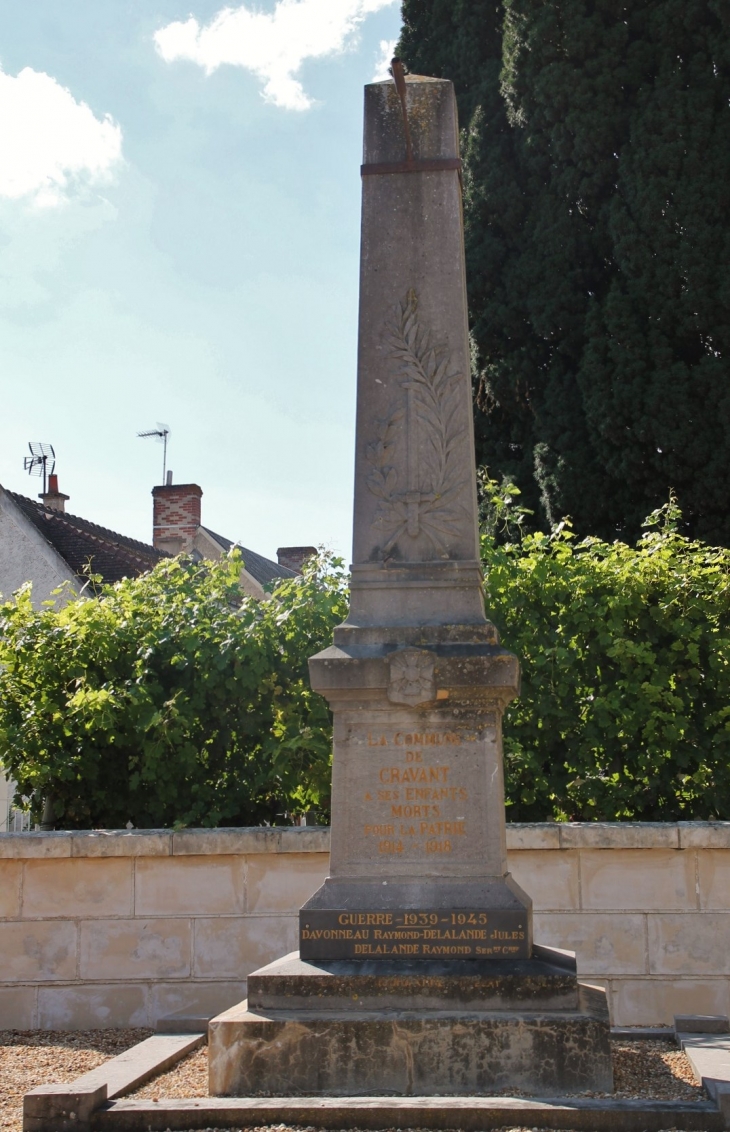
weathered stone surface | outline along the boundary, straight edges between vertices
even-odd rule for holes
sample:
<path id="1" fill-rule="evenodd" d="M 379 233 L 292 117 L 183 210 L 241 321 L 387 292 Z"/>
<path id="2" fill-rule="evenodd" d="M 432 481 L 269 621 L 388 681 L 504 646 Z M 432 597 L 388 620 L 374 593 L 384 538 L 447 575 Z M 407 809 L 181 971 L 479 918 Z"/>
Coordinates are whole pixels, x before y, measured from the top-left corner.
<path id="1" fill-rule="evenodd" d="M 723 1034 L 727 1039 L 730 1034 L 730 1021 L 727 1016 L 717 1015 L 682 1014 L 674 1016 L 674 1029 L 676 1033 L 715 1034 Z"/>
<path id="2" fill-rule="evenodd" d="M 247 917 L 223 916 L 197 919 L 195 927 L 195 945 L 194 974 L 196 978 L 221 978 L 240 979 L 267 961 L 272 954 L 288 953 L 297 944 L 297 925 L 293 917 L 258 915 Z"/>
<path id="3" fill-rule="evenodd" d="M 140 1027 L 148 1024 L 147 993 L 145 985 L 117 983 L 104 984 L 96 983 L 78 984 L 62 986 L 47 985 L 38 987 L 37 1024 L 40 1029 L 54 1030 L 91 1029 L 115 1027 Z"/>
<path id="4" fill-rule="evenodd" d="M 456 106 L 452 83 L 413 76 L 406 81 L 395 67 L 396 81 L 366 87 L 353 561 L 350 610 L 346 622 L 335 630 L 333 646 L 309 660 L 312 686 L 327 698 L 335 715 L 330 874 L 300 912 L 300 954 L 249 976 L 249 1000 L 209 1024 L 210 1091 L 214 1095 L 454 1095 L 508 1089 L 551 1094 L 613 1087 L 605 991 L 577 985 L 574 958 L 546 952 L 533 960 L 531 899 L 508 874 L 501 736 L 502 712 L 519 690 L 519 665 L 485 615 L 479 562 Z"/>
<path id="5" fill-rule="evenodd" d="M 303 891 L 314 892 L 322 883 L 327 874 L 328 868 L 327 858 L 308 853 L 295 854 L 290 852 L 273 858 L 253 857 L 248 861 L 246 879 L 246 909 L 248 913 L 282 913 L 296 907 Z"/>
<path id="6" fill-rule="evenodd" d="M 0 834 L 0 857 L 7 858 L 66 857 L 71 856 L 71 834 L 67 832 L 42 832 L 31 831 L 22 833 L 6 833 Z"/>
<path id="7" fill-rule="evenodd" d="M 730 849 L 730 821 L 704 822 L 678 822 L 680 847 L 684 849 L 691 848 Z"/>
<path id="8" fill-rule="evenodd" d="M 153 1035 L 76 1079 L 69 1087 L 70 1092 L 81 1090 L 94 1090 L 103 1085 L 106 1097 L 110 1099 L 132 1091 L 154 1076 L 164 1071 L 205 1042 L 204 1029 L 195 1033 L 182 1032 Z"/>
<path id="9" fill-rule="evenodd" d="M 395 83 L 373 83 L 365 89 L 365 110 L 353 561 L 350 610 L 346 622 L 335 630 L 333 646 L 310 660 L 311 685 L 328 699 L 335 715 L 330 876 L 305 907 L 300 921 L 300 948 L 306 957 L 419 955 L 530 957 L 531 900 L 507 875 L 500 715 L 519 688 L 518 659 L 499 646 L 498 633 L 485 617 L 479 556 L 456 104 L 452 83 L 410 75 L 404 85 L 412 147 Z M 390 946 L 337 933 L 341 914 L 392 913 Z M 466 932 L 456 941 L 439 914 L 443 910 L 467 915 Z"/>
<path id="10" fill-rule="evenodd" d="M 284 1010 L 349 1011 L 360 1014 L 368 1011 L 463 1010 L 474 1012 L 521 1009 L 578 1010 L 578 986 L 573 968 L 564 964 L 561 954 L 542 949 L 547 958 L 530 960 L 362 961 L 330 961 L 304 962 L 295 952 L 248 976 L 248 1008 L 253 1011 Z"/>
<path id="11" fill-rule="evenodd" d="M 617 907 L 619 901 L 626 910 L 648 910 L 687 911 L 697 908 L 694 854 L 673 850 L 656 850 L 649 855 L 642 850 L 616 849 L 610 853 L 603 850 L 585 850 L 581 852 L 581 873 L 582 907 L 587 910 L 605 910 Z M 631 875 L 632 881 L 627 892 L 626 875 Z"/>
<path id="12" fill-rule="evenodd" d="M 536 1095 L 558 1095 L 579 1090 L 612 1090 L 608 1013 L 603 994 L 581 985 L 580 1011 L 478 1011 L 456 1010 L 370 1011 L 361 1015 L 316 1011 L 252 1011 L 244 1003 L 211 1021 L 209 1027 L 210 1095 L 454 1095 L 514 1089 Z"/>
<path id="13" fill-rule="evenodd" d="M 93 1127 L 101 1132 L 166 1132 L 170 1129 L 244 1128 L 280 1125 L 321 1128 L 334 1130 L 400 1128 L 461 1129 L 465 1132 L 482 1132 L 518 1126 L 535 1129 L 572 1129 L 584 1132 L 658 1132 L 679 1127 L 687 1132 L 719 1132 L 726 1127 L 722 1113 L 713 1102 L 689 1102 L 574 1098 L 559 1100 L 512 1097 L 385 1097 L 343 1098 L 226 1098 L 114 1101 L 96 1112 Z"/>
<path id="14" fill-rule="evenodd" d="M 728 910 L 728 892 L 730 892 L 730 849 L 708 849 L 698 853 L 698 862 L 700 901 L 700 905 L 703 910 L 724 911 Z"/>
<path id="15" fill-rule="evenodd" d="M 84 1132 L 90 1128 L 90 1123 L 93 1112 L 106 1100 L 106 1084 L 99 1084 L 77 1087 L 52 1084 L 38 1087 L 25 1095 L 23 1109 L 23 1132 Z"/>
<path id="16" fill-rule="evenodd" d="M 575 950 L 581 976 L 621 974 L 644 974 L 647 970 L 647 954 L 645 934 L 645 917 L 638 913 L 546 913 L 538 912 L 535 916 L 535 932 L 547 943 L 559 945 L 568 940 Z"/>
<path id="17" fill-rule="evenodd" d="M 707 1033 L 678 1032 L 677 1037 L 681 1047 L 687 1055 L 697 1078 L 701 1080 L 704 1088 L 715 1101 L 726 1121 L 726 1128 L 730 1126 L 730 1033 L 721 1034 Z"/>
<path id="18" fill-rule="evenodd" d="M 216 913 L 242 913 L 245 909 L 245 862 L 243 858 L 230 855 L 210 859 L 203 856 L 171 858 L 141 858 L 137 863 L 135 879 L 135 911 L 137 915 L 148 916 L 187 913 L 196 915 Z"/>
<path id="19" fill-rule="evenodd" d="M 305 962 L 295 953 L 249 976 L 249 999 L 212 1020 L 208 1028 L 211 1095 L 301 1095 L 416 1094 L 443 1095 L 512 1089 L 550 1096 L 583 1089 L 610 1090 L 612 1086 L 608 1009 L 604 990 L 577 983 L 574 955 L 539 946 L 534 960 Z"/>
<path id="20" fill-rule="evenodd" d="M 133 863 L 130 859 L 69 859 L 63 861 L 48 859 L 28 860 L 25 865 L 23 885 L 23 917 L 45 919 L 56 917 L 66 919 L 77 917 L 130 916 L 132 911 Z"/>
<path id="21" fill-rule="evenodd" d="M 559 826 L 561 848 L 627 849 L 656 848 L 663 847 L 673 849 L 679 848 L 679 834 L 677 825 L 672 823 L 652 822 L 587 822 L 583 823 L 564 823 Z"/>
<path id="22" fill-rule="evenodd" d="M 17 918 L 20 913 L 20 904 L 22 865 L 20 861 L 12 860 L 0 860 L 0 918 Z"/>
<path id="23" fill-rule="evenodd" d="M 85 981 L 139 978 L 141 972 L 148 977 L 169 979 L 189 977 L 191 972 L 192 931 L 189 919 L 166 919 L 102 920 L 80 924 L 79 959 L 79 975 Z"/>
<path id="24" fill-rule="evenodd" d="M 71 857 L 84 857 L 169 856 L 172 852 L 173 833 L 169 830 L 87 830 L 71 832 Z"/>
<path id="25" fill-rule="evenodd" d="M 5 982 L 46 982 L 67 980 L 76 977 L 77 927 L 75 923 L 61 922 L 41 922 L 11 921 L 0 923 L 0 954 L 2 958 L 2 977 Z"/>

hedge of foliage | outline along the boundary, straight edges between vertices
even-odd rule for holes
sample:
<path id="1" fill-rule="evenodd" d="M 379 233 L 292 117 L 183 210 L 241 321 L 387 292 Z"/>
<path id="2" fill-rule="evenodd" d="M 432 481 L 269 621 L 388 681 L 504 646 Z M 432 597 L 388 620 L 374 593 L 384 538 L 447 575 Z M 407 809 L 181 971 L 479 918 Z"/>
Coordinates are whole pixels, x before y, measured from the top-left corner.
<path id="1" fill-rule="evenodd" d="M 302 577 L 277 584 L 275 599 L 260 603 L 243 595 L 239 587 L 240 554 L 211 565 L 181 558 L 163 562 L 147 575 L 101 589 L 95 600 L 71 599 L 62 609 L 33 610 L 29 586 L 0 608 L 0 757 L 39 821 L 43 800 L 50 798 L 58 828 L 196 825 L 243 825 L 287 821 L 286 816 L 328 803 L 331 756 L 331 723 L 326 703 L 308 687 L 307 657 L 330 642 L 333 626 L 345 617 L 348 593 L 340 563 L 326 556 L 310 563 Z"/>
<path id="2" fill-rule="evenodd" d="M 240 594 L 238 558 L 200 565 L 183 558 L 164 562 L 147 576 L 102 589 L 96 600 L 71 600 L 64 608 L 33 611 L 28 588 L 0 608 L 0 756 L 39 819 L 43 799 L 51 798 L 58 827 L 235 825 L 281 822 L 308 809 L 328 810 L 332 721 L 325 702 L 308 687 L 307 658 L 331 641 L 332 629 L 346 614 L 347 590 L 341 564 L 325 556 L 308 567 L 303 577 L 278 584 L 271 600 L 260 604 Z M 664 820 L 730 818 L 730 551 L 687 540 L 677 531 L 681 519 L 673 502 L 650 517 L 645 535 L 635 548 L 592 538 L 576 541 L 566 523 L 549 535 L 523 534 L 516 489 L 484 481 L 484 556 L 488 612 L 523 665 L 522 693 L 505 714 L 505 744 L 508 820 Z"/>
<path id="3" fill-rule="evenodd" d="M 686 539 L 677 530 L 681 517 L 673 501 L 646 520 L 646 532 L 636 547 L 587 538 L 577 543 L 566 523 L 549 535 L 535 534 L 501 545 L 494 533 L 483 538 L 488 610 L 502 633 L 502 643 L 521 657 L 522 693 L 507 711 L 504 724 L 508 820 L 686 820 L 730 817 L 730 551 Z"/>

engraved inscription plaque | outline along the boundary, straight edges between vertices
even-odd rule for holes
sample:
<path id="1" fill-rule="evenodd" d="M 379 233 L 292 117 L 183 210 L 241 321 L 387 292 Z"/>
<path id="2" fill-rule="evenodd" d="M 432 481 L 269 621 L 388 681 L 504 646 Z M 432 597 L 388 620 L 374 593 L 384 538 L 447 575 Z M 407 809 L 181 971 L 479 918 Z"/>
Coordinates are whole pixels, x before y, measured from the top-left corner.
<path id="1" fill-rule="evenodd" d="M 302 958 L 386 958 L 401 957 L 414 959 L 529 958 L 527 920 L 525 910 L 487 912 L 464 909 L 442 910 L 425 911 L 309 911 L 300 913 L 300 953 Z"/>
<path id="2" fill-rule="evenodd" d="M 353 817 L 342 840 L 335 830 L 333 854 L 352 875 L 375 870 L 380 875 L 407 870 L 411 875 L 443 871 L 445 859 L 457 867 L 479 867 L 485 856 L 487 787 L 486 748 L 495 729 L 478 729 L 424 719 L 414 725 L 392 713 L 381 718 L 374 716 L 364 728 L 357 717 L 343 729 L 341 748 L 348 755 L 336 780 L 333 805 L 341 800 Z"/>

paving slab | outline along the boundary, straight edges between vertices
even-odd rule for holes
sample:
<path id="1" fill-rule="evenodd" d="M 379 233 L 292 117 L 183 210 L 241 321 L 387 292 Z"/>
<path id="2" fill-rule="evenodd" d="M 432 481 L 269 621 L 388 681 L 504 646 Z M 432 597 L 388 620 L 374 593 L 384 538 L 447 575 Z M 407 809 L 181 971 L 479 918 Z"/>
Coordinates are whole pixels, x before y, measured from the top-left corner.
<path id="1" fill-rule="evenodd" d="M 724 1034 L 690 1033 L 677 1033 L 677 1039 L 680 1046 L 686 1053 L 695 1074 L 701 1081 L 704 1088 L 717 1105 L 725 1121 L 725 1127 L 730 1128 L 730 1032 Z"/>
<path id="2" fill-rule="evenodd" d="M 544 1099 L 540 1100 L 507 1097 L 489 1098 L 453 1098 L 425 1097 L 403 1098 L 364 1097 L 356 1098 L 214 1098 L 170 1100 L 161 1102 L 122 1100 L 109 1103 L 92 1114 L 93 1132 L 182 1132 L 189 1129 L 260 1127 L 268 1125 L 292 1125 L 323 1129 L 370 1129 L 399 1128 L 459 1129 L 465 1132 L 480 1132 L 520 1124 L 535 1129 L 570 1129 L 579 1132 L 654 1132 L 677 1127 L 689 1132 L 719 1132 L 726 1127 L 722 1114 L 712 1102 L 671 1102 Z"/>

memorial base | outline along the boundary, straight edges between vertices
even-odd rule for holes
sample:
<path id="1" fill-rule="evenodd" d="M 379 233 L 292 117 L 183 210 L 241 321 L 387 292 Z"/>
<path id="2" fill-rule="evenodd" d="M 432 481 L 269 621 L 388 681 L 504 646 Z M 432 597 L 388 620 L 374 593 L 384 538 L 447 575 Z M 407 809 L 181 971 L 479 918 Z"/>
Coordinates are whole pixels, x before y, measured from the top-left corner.
<path id="1" fill-rule="evenodd" d="M 295 952 L 249 976 L 249 999 L 213 1019 L 209 1026 L 210 1095 L 215 1096 L 432 1096 L 487 1095 L 502 1091 L 554 1096 L 587 1091 L 609 1092 L 613 1089 L 607 1004 L 604 990 L 577 982 L 573 955 L 537 946 L 532 960 L 302 961 Z"/>

